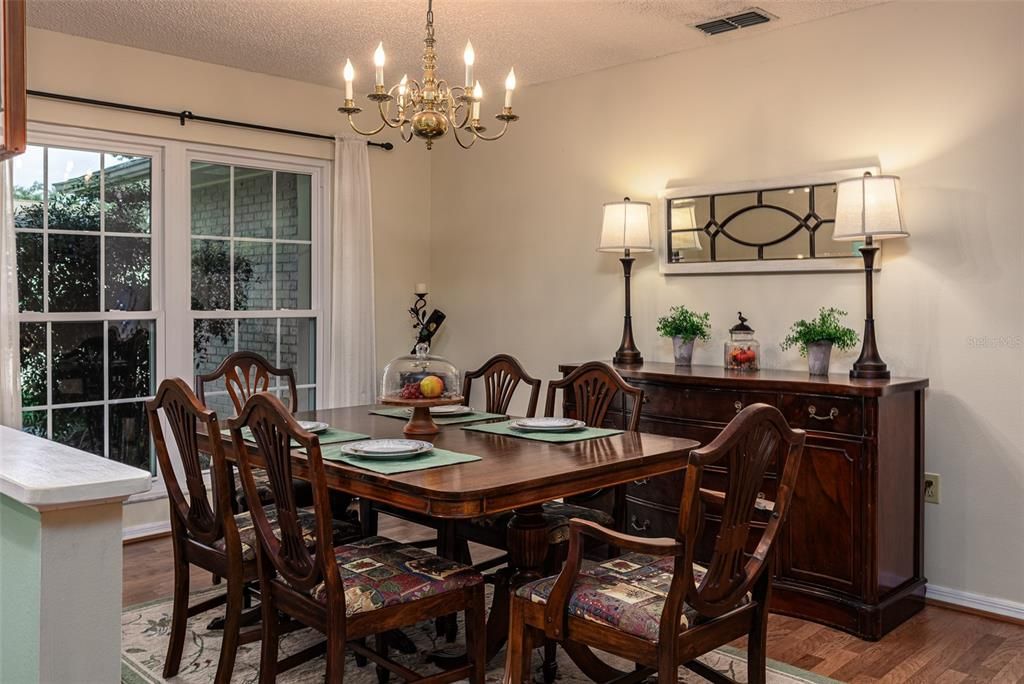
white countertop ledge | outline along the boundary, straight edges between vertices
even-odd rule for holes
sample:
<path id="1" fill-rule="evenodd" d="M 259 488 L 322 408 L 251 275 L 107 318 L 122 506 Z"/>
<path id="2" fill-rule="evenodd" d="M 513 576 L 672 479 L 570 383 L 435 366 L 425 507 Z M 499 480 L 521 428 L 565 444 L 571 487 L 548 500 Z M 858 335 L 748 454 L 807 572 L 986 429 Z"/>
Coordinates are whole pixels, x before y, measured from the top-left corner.
<path id="1" fill-rule="evenodd" d="M 75 507 L 114 500 L 123 500 L 132 495 L 148 491 L 152 485 L 152 478 L 149 472 L 7 427 L 0 426 L 0 493 L 35 509 Z"/>

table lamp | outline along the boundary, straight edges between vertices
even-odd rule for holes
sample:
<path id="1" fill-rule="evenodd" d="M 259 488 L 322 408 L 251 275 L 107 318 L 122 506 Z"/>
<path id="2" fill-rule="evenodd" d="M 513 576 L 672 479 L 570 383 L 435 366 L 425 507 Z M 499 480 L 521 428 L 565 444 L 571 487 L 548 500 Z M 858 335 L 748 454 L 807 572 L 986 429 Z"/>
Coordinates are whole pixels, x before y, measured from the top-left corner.
<path id="1" fill-rule="evenodd" d="M 630 281 L 632 266 L 635 259 L 630 253 L 635 252 L 653 252 L 650 231 L 650 202 L 632 202 L 628 196 L 620 202 L 605 203 L 603 207 L 603 224 L 599 252 L 622 253 L 621 261 L 624 275 L 625 302 L 623 332 L 620 345 L 613 358 L 613 363 L 621 365 L 637 365 L 643 362 L 642 355 L 635 345 L 632 331 Z"/>
<path id="2" fill-rule="evenodd" d="M 873 313 L 873 270 L 875 258 L 879 248 L 874 241 L 884 239 L 908 237 L 903 219 L 899 177 L 890 175 L 874 175 L 866 173 L 861 177 L 843 180 L 837 183 L 837 203 L 833 239 L 839 241 L 863 240 L 863 245 L 859 248 L 864 260 L 866 283 L 866 315 L 862 349 L 859 357 L 850 371 L 850 378 L 871 379 L 889 379 L 890 372 L 878 353 L 875 336 Z"/>

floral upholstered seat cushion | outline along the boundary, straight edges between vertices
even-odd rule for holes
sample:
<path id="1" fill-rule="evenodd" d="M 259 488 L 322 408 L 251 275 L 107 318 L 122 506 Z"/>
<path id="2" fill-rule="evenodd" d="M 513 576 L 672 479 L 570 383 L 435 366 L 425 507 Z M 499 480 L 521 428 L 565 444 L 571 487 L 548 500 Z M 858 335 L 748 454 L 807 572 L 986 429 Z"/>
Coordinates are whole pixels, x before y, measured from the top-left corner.
<path id="1" fill-rule="evenodd" d="M 674 558 L 632 553 L 598 564 L 588 564 L 580 573 L 569 600 L 569 615 L 610 626 L 628 634 L 654 642 L 658 639 L 660 619 L 672 579 Z M 550 577 L 524 585 L 517 590 L 517 595 L 537 603 L 546 604 L 557 577 Z M 685 603 L 682 614 L 682 628 L 692 627 L 698 617 L 697 611 Z M 695 580 L 698 584 L 706 573 L 705 567 L 693 564 Z"/>
<path id="2" fill-rule="evenodd" d="M 234 516 L 241 543 L 243 561 L 247 562 L 255 560 L 257 543 L 256 532 L 249 511 Z M 333 535 L 332 546 L 361 537 L 361 528 L 357 521 L 332 519 Z M 307 544 L 312 548 L 315 538 L 315 515 L 312 507 L 298 509 L 298 520 Z M 274 528 L 275 534 L 279 534 L 277 527 L 277 510 L 273 505 L 264 507 L 269 521 Z M 226 540 L 222 538 L 214 543 L 214 547 L 223 551 L 226 546 Z"/>
<path id="3" fill-rule="evenodd" d="M 578 518 L 609 527 L 614 526 L 614 518 L 609 514 L 600 510 L 574 504 L 557 501 L 543 503 L 544 516 L 547 523 L 548 540 L 549 544 L 559 544 L 568 541 L 569 519 Z M 513 515 L 510 511 L 471 519 L 472 524 L 484 527 L 496 527 L 504 529 Z"/>
<path id="4" fill-rule="evenodd" d="M 335 550 L 336 559 L 345 589 L 346 613 L 352 615 L 412 601 L 482 583 L 483 576 L 471 567 L 439 557 L 424 550 L 403 544 L 384 537 L 374 536 L 339 546 Z M 311 592 L 317 600 L 326 601 L 326 586 L 322 583 Z"/>
<path id="5" fill-rule="evenodd" d="M 253 477 L 259 499 L 261 505 L 265 506 L 274 503 L 274 499 L 271 487 L 269 481 L 269 476 L 266 470 L 258 468 L 253 468 Z M 245 491 L 241 479 L 241 475 L 236 468 L 235 473 L 235 491 L 238 502 L 245 508 Z"/>

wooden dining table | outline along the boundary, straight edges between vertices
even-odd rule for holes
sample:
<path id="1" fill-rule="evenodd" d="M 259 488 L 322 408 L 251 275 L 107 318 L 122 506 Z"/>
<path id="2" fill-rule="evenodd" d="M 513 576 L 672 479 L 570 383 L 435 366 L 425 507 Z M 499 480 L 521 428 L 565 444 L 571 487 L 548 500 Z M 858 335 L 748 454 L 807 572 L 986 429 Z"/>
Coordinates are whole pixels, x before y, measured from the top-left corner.
<path id="1" fill-rule="evenodd" d="M 688 453 L 700 444 L 692 440 L 638 432 L 630 432 L 569 443 L 555 443 L 461 429 L 470 423 L 443 426 L 429 441 L 446 450 L 479 456 L 481 460 L 429 469 L 393 474 L 382 474 L 336 461 L 324 461 L 328 488 L 441 519 L 469 519 L 513 510 L 507 533 L 510 581 L 497 586 L 488 621 L 488 659 L 494 656 L 507 639 L 509 594 L 524 583 L 540 578 L 548 547 L 547 527 L 542 510 L 543 502 L 668 473 L 685 468 Z M 404 420 L 371 413 L 375 405 L 299 412 L 299 419 L 322 421 L 335 428 L 366 434 L 374 438 L 403 438 Z M 304 454 L 292 452 L 295 476 L 308 480 L 308 463 Z M 222 438 L 228 461 L 238 461 L 233 444 L 226 434 Z M 259 452 L 253 449 L 254 460 L 259 463 Z M 207 436 L 200 435 L 201 449 Z"/>

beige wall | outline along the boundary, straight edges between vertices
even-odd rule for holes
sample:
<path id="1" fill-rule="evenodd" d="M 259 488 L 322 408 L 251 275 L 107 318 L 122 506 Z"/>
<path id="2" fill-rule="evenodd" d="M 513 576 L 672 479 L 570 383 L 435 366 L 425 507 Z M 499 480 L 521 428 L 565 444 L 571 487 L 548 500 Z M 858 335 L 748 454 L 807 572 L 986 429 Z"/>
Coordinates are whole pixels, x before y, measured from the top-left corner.
<path id="1" fill-rule="evenodd" d="M 329 88 L 31 28 L 28 37 L 29 89 L 177 110 L 187 109 L 203 115 L 328 134 L 345 131 L 337 111 L 339 92 Z M 373 192 L 377 349 L 380 364 L 408 350 L 412 337 L 405 309 L 411 304 L 413 283 L 429 280 L 429 156 L 421 146 L 398 146 L 392 152 L 370 149 Z M 180 127 L 178 120 L 29 98 L 29 120 L 329 159 L 333 157 L 332 142 L 193 123 Z M 166 501 L 150 501 L 125 506 L 125 526 L 144 528 L 167 517 Z M 167 226 L 167 231 L 187 229 L 181 226 Z"/>
<path id="2" fill-rule="evenodd" d="M 449 317 L 439 350 L 469 368 L 497 350 L 516 354 L 535 375 L 552 377 L 559 361 L 609 357 L 621 334 L 621 270 L 616 258 L 596 253 L 601 203 L 623 197 L 652 200 L 673 178 L 701 183 L 782 177 L 850 167 L 852 162 L 875 157 L 885 171 L 902 175 L 910 240 L 885 246 L 885 267 L 876 280 L 879 340 L 884 357 L 898 375 L 930 376 L 926 468 L 943 475 L 943 502 L 926 508 L 926 572 L 933 584 L 1023 603 L 1024 537 L 1024 457 L 1021 450 L 1024 312 L 1022 305 L 1022 196 L 1024 189 L 1024 55 L 1020 40 L 1024 11 L 1022 3 L 899 3 L 881 6 L 707 48 L 524 89 L 516 97 L 521 120 L 504 141 L 464 151 L 440 144 L 432 159 L 432 283 Z M 856 328 L 863 315 L 863 277 L 857 274 L 663 277 L 652 257 L 639 259 L 634 285 L 635 328 L 641 350 L 651 360 L 670 361 L 671 345 L 654 334 L 655 318 L 679 302 L 711 313 L 715 334 L 711 344 L 697 345 L 696 363 L 721 364 L 721 344 L 739 309 L 750 318 L 763 345 L 766 366 L 799 369 L 806 363 L 794 352 L 782 353 L 777 346 L 789 324 L 827 304 L 847 309 Z M 835 359 L 841 373 L 855 358 L 850 353 Z"/>

